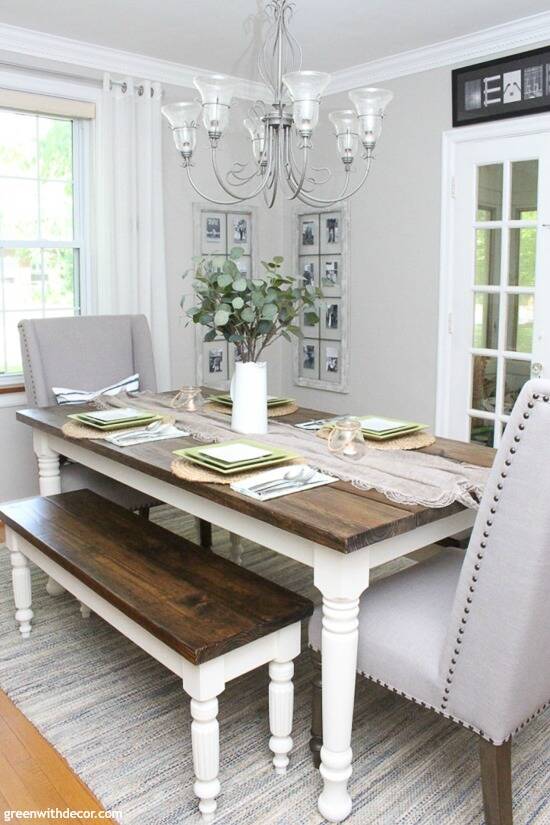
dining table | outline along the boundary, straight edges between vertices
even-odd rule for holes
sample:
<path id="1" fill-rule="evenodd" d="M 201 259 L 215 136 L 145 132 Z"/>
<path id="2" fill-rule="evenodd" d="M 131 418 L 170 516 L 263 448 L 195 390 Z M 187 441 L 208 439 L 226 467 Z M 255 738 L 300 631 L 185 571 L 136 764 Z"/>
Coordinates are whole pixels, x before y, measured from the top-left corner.
<path id="1" fill-rule="evenodd" d="M 396 504 L 377 491 L 360 489 L 343 481 L 261 502 L 232 490 L 228 484 L 194 482 L 178 478 L 171 470 L 174 450 L 197 444 L 191 437 L 181 437 L 121 448 L 102 440 L 67 438 L 62 429 L 67 420 L 66 406 L 18 410 L 16 419 L 32 428 L 34 451 L 37 459 L 40 495 L 49 496 L 61 492 L 60 457 L 77 462 L 163 502 L 312 568 L 313 580 L 322 597 L 322 693 L 323 739 L 320 770 L 323 782 L 318 801 L 319 813 L 330 822 L 341 822 L 352 812 L 352 801 L 347 785 L 352 772 L 351 738 L 357 661 L 359 600 L 369 585 L 370 570 L 473 527 L 476 511 L 457 502 L 444 507 Z M 491 467 L 496 451 L 480 444 L 437 438 L 424 452 L 481 467 Z M 302 408 L 283 419 L 288 425 L 328 416 L 322 411 Z M 90 407 L 72 406 L 70 412 L 80 412 Z"/>

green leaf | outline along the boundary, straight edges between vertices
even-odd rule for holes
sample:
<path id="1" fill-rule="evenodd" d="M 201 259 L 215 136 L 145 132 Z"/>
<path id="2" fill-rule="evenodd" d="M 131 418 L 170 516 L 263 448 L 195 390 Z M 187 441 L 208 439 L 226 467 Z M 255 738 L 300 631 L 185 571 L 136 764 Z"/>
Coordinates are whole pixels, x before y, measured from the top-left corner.
<path id="1" fill-rule="evenodd" d="M 284 262 L 284 258 L 281 256 L 274 256 L 273 261 L 273 262 L 277 264 L 281 264 Z"/>
<path id="2" fill-rule="evenodd" d="M 225 325 L 229 321 L 230 313 L 222 310 L 218 310 L 214 316 L 214 322 L 217 327 L 221 327 Z"/>
<path id="3" fill-rule="evenodd" d="M 252 307 L 246 307 L 241 311 L 240 316 L 243 321 L 247 323 L 253 323 L 256 317 L 256 313 Z"/>
<path id="4" fill-rule="evenodd" d="M 246 290 L 247 286 L 247 284 L 246 279 L 241 277 L 242 278 L 239 278 L 233 282 L 233 289 L 237 292 L 242 292 Z"/>
<path id="5" fill-rule="evenodd" d="M 315 325 L 319 322 L 319 318 L 317 314 L 314 312 L 305 312 L 304 315 L 304 321 L 306 325 Z"/>
<path id="6" fill-rule="evenodd" d="M 217 282 L 220 287 L 224 288 L 232 284 L 233 280 L 232 275 L 225 272 L 223 272 L 217 276 Z"/>
<path id="7" fill-rule="evenodd" d="M 243 256 L 244 254 L 244 249 L 240 247 L 237 246 L 232 248 L 229 254 L 229 257 L 233 260 L 237 260 Z"/>
<path id="8" fill-rule="evenodd" d="M 261 335 L 265 335 L 269 333 L 273 328 L 273 323 L 268 320 L 261 320 L 258 325 L 258 333 Z"/>
<path id="9" fill-rule="evenodd" d="M 238 310 L 243 308 L 244 306 L 244 301 L 239 295 L 232 300 L 232 305 L 234 309 Z"/>
<path id="10" fill-rule="evenodd" d="M 205 334 L 204 339 L 205 342 L 209 342 L 214 340 L 217 336 L 216 330 L 211 330 Z"/>
<path id="11" fill-rule="evenodd" d="M 252 292 L 250 297 L 253 304 L 258 308 L 262 306 L 266 301 L 265 297 L 262 292 L 257 291 Z"/>
<path id="12" fill-rule="evenodd" d="M 262 313 L 262 318 L 272 320 L 277 316 L 278 312 L 278 308 L 276 304 L 272 303 L 268 303 L 263 306 Z"/>

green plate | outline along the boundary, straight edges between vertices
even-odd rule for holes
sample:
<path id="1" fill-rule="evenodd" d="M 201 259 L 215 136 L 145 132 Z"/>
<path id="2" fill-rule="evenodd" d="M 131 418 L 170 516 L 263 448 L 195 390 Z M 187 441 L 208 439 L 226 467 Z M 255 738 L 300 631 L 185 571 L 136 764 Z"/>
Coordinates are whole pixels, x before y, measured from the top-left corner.
<path id="1" fill-rule="evenodd" d="M 232 401 L 230 395 L 216 395 L 208 397 L 208 400 L 217 403 L 232 407 Z M 268 407 L 272 407 L 281 406 L 289 403 L 293 403 L 293 399 L 281 398 L 275 398 L 267 401 Z"/>
<path id="2" fill-rule="evenodd" d="M 427 425 L 417 425 L 409 429 L 383 433 L 384 434 L 378 434 L 362 430 L 364 438 L 368 440 L 379 441 L 384 441 L 393 439 L 416 433 L 427 428 Z"/>
<path id="3" fill-rule="evenodd" d="M 85 414 L 69 414 L 67 417 L 80 423 L 94 428 L 100 431 L 109 431 L 121 429 L 128 429 L 131 427 L 139 428 L 144 426 L 157 420 L 161 420 L 164 416 L 155 414 L 151 414 L 139 419 L 132 418 L 122 422 L 118 421 L 113 423 L 101 424 L 92 419 L 88 419 Z"/>
<path id="4" fill-rule="evenodd" d="M 297 454 L 289 452 L 279 448 L 274 448 L 260 443 L 245 439 L 238 439 L 228 443 L 240 443 L 245 444 L 263 449 L 270 449 L 270 455 L 262 458 L 245 460 L 241 462 L 236 462 L 229 465 L 225 462 L 216 459 L 209 456 L 203 456 L 200 452 L 205 446 L 193 447 L 174 451 L 174 454 L 184 458 L 192 462 L 203 466 L 225 475 L 241 472 L 245 470 L 267 467 L 287 461 L 293 460 L 299 457 Z"/>

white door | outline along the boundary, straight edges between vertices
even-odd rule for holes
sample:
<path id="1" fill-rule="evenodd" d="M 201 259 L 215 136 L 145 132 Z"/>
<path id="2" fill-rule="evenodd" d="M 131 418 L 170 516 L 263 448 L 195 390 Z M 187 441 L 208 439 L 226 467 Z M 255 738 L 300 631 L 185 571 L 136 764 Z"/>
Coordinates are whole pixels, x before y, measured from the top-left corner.
<path id="1" fill-rule="evenodd" d="M 447 249 L 443 256 L 440 332 L 440 360 L 438 386 L 438 433 L 450 437 L 497 447 L 516 398 L 524 382 L 531 376 L 550 376 L 550 130 L 500 137 L 493 135 L 453 143 L 447 167 L 451 192 L 445 232 Z"/>

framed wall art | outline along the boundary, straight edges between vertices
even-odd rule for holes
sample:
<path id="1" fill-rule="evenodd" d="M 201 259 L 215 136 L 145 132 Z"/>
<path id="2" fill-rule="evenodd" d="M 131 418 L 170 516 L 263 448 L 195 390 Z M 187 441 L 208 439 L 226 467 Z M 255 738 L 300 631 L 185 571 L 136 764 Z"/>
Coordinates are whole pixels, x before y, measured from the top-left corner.
<path id="1" fill-rule="evenodd" d="M 295 215 L 294 254 L 302 284 L 321 288 L 323 295 L 316 308 L 321 321 L 315 325 L 308 324 L 304 315 L 301 320 L 302 338 L 294 343 L 294 378 L 296 385 L 338 392 L 349 391 L 349 243 L 349 208 L 347 204 L 336 209 L 300 211 Z"/>
<path id="2" fill-rule="evenodd" d="M 457 69 L 452 72 L 453 120 L 454 127 L 511 117 L 540 113 L 550 110 L 550 46 Z"/>
<path id="3" fill-rule="evenodd" d="M 221 266 L 233 247 L 238 246 L 244 250 L 244 254 L 237 262 L 238 269 L 248 277 L 252 277 L 258 266 L 257 253 L 258 248 L 256 207 L 223 209 L 219 207 L 211 208 L 206 204 L 196 202 L 193 206 L 194 224 L 194 255 L 208 254 L 219 255 Z M 224 389 L 228 388 L 236 358 L 235 347 L 222 338 L 209 342 L 204 342 L 205 327 L 195 326 L 196 384 Z"/>

